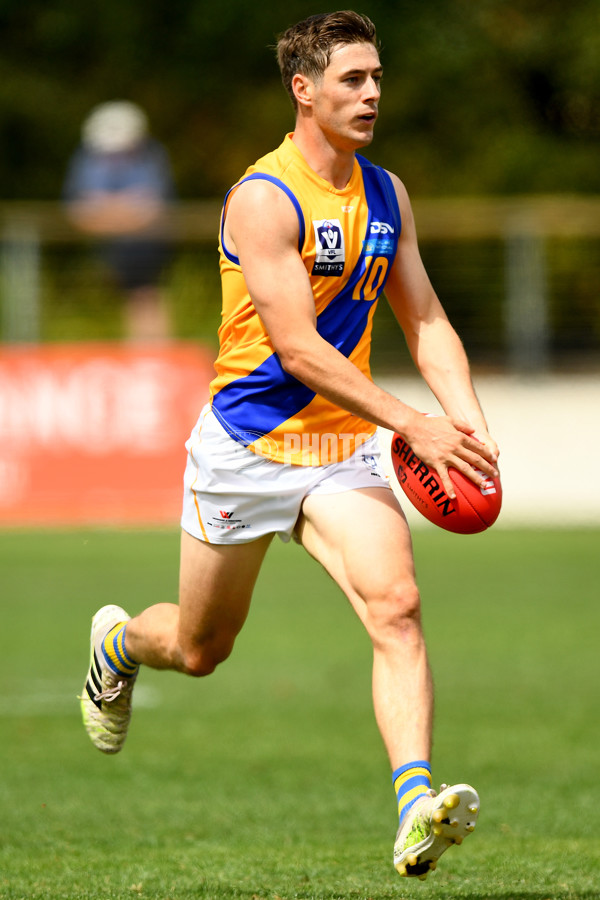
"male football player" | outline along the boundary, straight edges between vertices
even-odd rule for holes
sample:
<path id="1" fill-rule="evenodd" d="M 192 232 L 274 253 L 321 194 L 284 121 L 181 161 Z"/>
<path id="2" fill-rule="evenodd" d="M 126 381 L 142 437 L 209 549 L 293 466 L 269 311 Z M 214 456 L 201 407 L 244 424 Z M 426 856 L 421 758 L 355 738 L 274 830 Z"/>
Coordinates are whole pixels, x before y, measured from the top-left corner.
<path id="1" fill-rule="evenodd" d="M 278 148 L 257 161 L 225 197 L 219 241 L 224 313 L 211 397 L 189 439 L 184 501 L 179 604 L 155 604 L 131 620 L 120 608 L 106 607 L 95 616 L 92 631 L 92 661 L 82 700 L 84 719 L 92 741 L 104 752 L 117 752 L 125 740 L 133 684 L 139 665 L 176 670 L 194 676 L 208 675 L 229 655 L 246 618 L 256 578 L 273 535 L 296 538 L 339 584 L 370 636 L 373 647 L 372 689 L 376 720 L 390 760 L 400 816 L 393 861 L 401 875 L 424 877 L 445 849 L 472 831 L 480 808 L 477 793 L 467 783 L 431 790 L 432 683 L 422 628 L 409 529 L 380 464 L 376 426 L 399 432 L 455 496 L 447 468 L 455 467 L 477 483 L 496 472 L 497 451 L 473 388 L 466 355 L 431 285 L 420 258 L 409 198 L 401 180 L 356 153 L 370 144 L 379 112 L 382 70 L 374 26 L 366 17 L 348 11 L 314 16 L 285 31 L 276 47 L 282 77 L 296 111 L 295 129 Z M 406 337 L 414 361 L 446 414 L 428 418 L 372 382 L 369 367 L 370 331 L 377 300 L 384 290 Z"/>

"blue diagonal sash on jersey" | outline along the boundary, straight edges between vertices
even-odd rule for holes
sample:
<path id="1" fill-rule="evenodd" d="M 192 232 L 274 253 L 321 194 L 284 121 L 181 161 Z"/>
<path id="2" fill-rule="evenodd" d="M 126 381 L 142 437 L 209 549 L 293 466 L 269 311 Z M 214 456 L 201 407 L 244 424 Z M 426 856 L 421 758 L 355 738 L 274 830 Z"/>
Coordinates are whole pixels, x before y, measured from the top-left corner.
<path id="1" fill-rule="evenodd" d="M 227 384 L 213 397 L 212 408 L 222 425 L 234 439 L 246 445 L 267 434 L 308 405 L 317 393 L 283 370 L 278 354 L 274 353 L 250 373 Z M 352 300 L 353 292 L 365 273 L 365 258 L 373 253 L 367 252 L 369 241 L 365 240 L 359 260 L 344 287 L 317 317 L 317 332 L 348 358 L 366 329 L 371 308 L 385 287 L 389 267 L 377 289 L 377 295 L 373 300 Z M 365 193 L 369 210 L 367 236 L 371 233 L 371 222 L 391 222 L 395 230 L 378 254 L 388 256 L 391 262 L 395 256 L 401 223 L 396 196 L 390 178 L 384 170 L 357 156 L 362 169 Z M 295 205 L 303 231 L 304 223 L 296 201 Z M 270 176 L 264 176 L 274 183 L 279 183 Z M 281 183 L 289 197 L 289 188 Z M 259 172 L 252 177 L 261 177 Z"/>

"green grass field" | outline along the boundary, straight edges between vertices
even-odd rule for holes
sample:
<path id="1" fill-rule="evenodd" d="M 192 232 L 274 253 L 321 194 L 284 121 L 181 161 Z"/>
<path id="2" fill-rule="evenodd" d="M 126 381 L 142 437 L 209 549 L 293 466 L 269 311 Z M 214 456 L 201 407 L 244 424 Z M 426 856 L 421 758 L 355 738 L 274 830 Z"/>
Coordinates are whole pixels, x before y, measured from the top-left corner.
<path id="1" fill-rule="evenodd" d="M 481 793 L 482 811 L 477 831 L 462 847 L 450 849 L 426 883 L 398 878 L 390 861 L 396 821 L 390 773 L 370 709 L 370 645 L 342 596 L 300 548 L 274 543 L 260 579 L 250 617 L 230 660 L 203 682 L 146 670 L 139 678 L 128 744 L 118 757 L 105 757 L 92 747 L 80 723 L 77 699 L 87 666 L 89 621 L 98 606 L 115 601 L 134 613 L 152 602 L 176 597 L 178 540 L 176 532 L 0 533 L 0 583 L 3 614 L 0 635 L 0 897 L 9 900 L 89 900 L 240 898 L 244 900 L 438 898 L 445 900 L 565 900 L 600 897 L 600 851 L 596 820 L 600 804 L 599 632 L 598 578 L 600 530 L 494 532 L 469 539 L 431 529 L 415 533 L 415 549 L 437 696 L 434 778 L 438 781 L 472 781 Z"/>

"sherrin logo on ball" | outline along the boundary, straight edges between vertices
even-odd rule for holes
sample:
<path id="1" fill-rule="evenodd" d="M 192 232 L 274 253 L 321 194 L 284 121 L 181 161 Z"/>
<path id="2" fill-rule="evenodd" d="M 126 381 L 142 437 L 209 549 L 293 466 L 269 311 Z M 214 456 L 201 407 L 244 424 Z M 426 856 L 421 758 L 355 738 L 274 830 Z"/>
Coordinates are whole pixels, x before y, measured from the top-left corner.
<path id="1" fill-rule="evenodd" d="M 502 505 L 502 489 L 499 477 L 488 477 L 481 488 L 453 467 L 448 470 L 456 492 L 456 498 L 452 499 L 447 494 L 437 473 L 420 459 L 401 435 L 395 432 L 392 440 L 391 453 L 394 470 L 403 492 L 417 510 L 432 523 L 446 530 L 460 534 L 475 534 L 486 530 L 496 521 Z"/>

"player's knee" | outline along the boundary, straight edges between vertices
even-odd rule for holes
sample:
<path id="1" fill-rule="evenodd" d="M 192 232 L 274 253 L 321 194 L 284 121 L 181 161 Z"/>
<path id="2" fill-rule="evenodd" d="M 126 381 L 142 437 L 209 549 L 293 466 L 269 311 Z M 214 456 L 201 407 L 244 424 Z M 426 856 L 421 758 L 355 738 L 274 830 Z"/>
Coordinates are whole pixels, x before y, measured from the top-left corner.
<path id="1" fill-rule="evenodd" d="M 391 599 L 391 614 L 394 621 L 404 622 L 409 621 L 420 621 L 421 608 L 419 591 L 416 584 L 412 583 L 408 585 L 400 585 L 392 592 Z"/>
<path id="2" fill-rule="evenodd" d="M 230 654 L 233 644 L 220 644 L 205 643 L 192 645 L 182 650 L 182 668 L 184 673 L 193 677 L 204 677 L 213 673 L 219 664 L 225 661 Z"/>
<path id="3" fill-rule="evenodd" d="M 368 604 L 369 624 L 369 629 L 375 642 L 384 644 L 405 641 L 420 635 L 421 629 L 421 616 L 420 597 L 418 589 L 414 583 L 391 586 L 375 600 Z"/>

